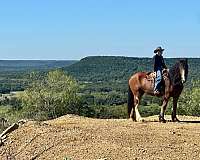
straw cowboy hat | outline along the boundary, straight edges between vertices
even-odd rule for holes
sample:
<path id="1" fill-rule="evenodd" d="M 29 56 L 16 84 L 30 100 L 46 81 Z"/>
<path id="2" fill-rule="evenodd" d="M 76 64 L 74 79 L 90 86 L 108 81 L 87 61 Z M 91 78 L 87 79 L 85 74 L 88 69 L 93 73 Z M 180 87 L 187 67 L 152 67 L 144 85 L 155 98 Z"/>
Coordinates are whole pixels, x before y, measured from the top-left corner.
<path id="1" fill-rule="evenodd" d="M 163 47 L 158 46 L 160 47 L 157 47 L 154 51 L 154 53 L 157 53 L 159 51 L 163 51 L 165 50 L 161 48 Z"/>

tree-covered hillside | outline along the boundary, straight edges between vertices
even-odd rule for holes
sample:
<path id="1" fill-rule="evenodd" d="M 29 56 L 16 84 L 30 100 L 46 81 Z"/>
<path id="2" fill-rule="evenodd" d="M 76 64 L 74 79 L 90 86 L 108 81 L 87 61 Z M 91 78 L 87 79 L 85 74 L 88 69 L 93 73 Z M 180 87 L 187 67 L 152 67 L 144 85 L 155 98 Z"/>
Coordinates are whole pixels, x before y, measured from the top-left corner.
<path id="1" fill-rule="evenodd" d="M 134 73 L 140 71 L 152 71 L 153 67 L 153 63 L 151 58 L 141 58 L 127 57 L 105 56 L 93 56 L 95 57 L 90 56 L 92 57 L 87 57 L 80 60 L 80 61 L 69 66 L 64 68 L 68 73 L 72 75 L 76 78 L 81 81 L 90 82 L 127 82 L 130 76 Z M 189 69 L 188 82 L 189 82 L 193 79 L 200 79 L 199 70 L 200 72 L 200 59 L 198 58 L 190 58 L 188 59 Z M 182 58 L 167 58 L 166 60 L 165 58 L 166 64 L 169 68 L 173 66 L 177 61 L 181 59 Z"/>
<path id="2" fill-rule="evenodd" d="M 15 118 L 15 112 L 21 116 L 22 111 L 31 115 L 37 115 L 39 119 L 50 118 L 68 113 L 72 113 L 87 116 L 99 118 L 127 118 L 127 98 L 128 80 L 131 75 L 139 71 L 152 71 L 153 66 L 151 58 L 118 57 L 112 56 L 104 57 L 106 56 L 97 56 L 93 57 L 87 57 L 71 65 L 63 67 L 61 72 L 60 71 L 52 72 L 54 71 L 48 72 L 52 69 L 60 68 L 55 65 L 50 69 L 45 69 L 39 65 L 33 66 L 33 68 L 41 67 L 38 72 L 30 74 L 33 70 L 0 71 L 1 81 L 0 85 L 1 93 L 6 92 L 20 90 L 26 90 L 19 93 L 26 96 L 20 100 L 12 95 L 5 99 L 5 95 L 1 95 L 0 103 L 5 107 L 2 115 L 0 112 L 0 116 L 5 114 L 5 118 L 10 117 L 11 112 Z M 178 114 L 193 115 L 200 116 L 199 103 L 199 85 L 200 77 L 199 75 L 200 67 L 199 63 L 200 59 L 196 58 L 188 58 L 189 70 L 188 80 L 182 93 L 179 100 Z M 144 95 L 140 104 L 139 110 L 140 110 L 142 116 L 147 116 L 159 114 L 160 110 L 161 99 L 156 97 L 146 96 Z M 70 76 L 77 88 L 77 92 L 70 98 L 65 94 L 61 95 L 61 89 L 66 94 L 70 89 L 66 79 L 62 79 L 61 73 L 65 77 Z M 169 68 L 173 66 L 179 59 L 167 58 L 166 63 Z M 76 103 L 66 109 L 66 103 L 71 102 L 72 98 Z M 172 102 L 170 101 L 168 105 L 167 115 L 171 113 Z M 26 95 L 21 93 L 30 93 L 27 100 Z M 48 77 L 48 75 L 53 75 L 53 77 Z M 16 67 L 21 65 L 19 63 Z M 73 90 L 75 88 L 72 84 Z M 13 63 L 13 69 L 15 66 Z M 5 65 L 4 68 L 6 70 Z"/>
<path id="3" fill-rule="evenodd" d="M 52 69 L 58 68 L 62 68 L 71 75 L 75 77 L 81 83 L 85 84 L 84 92 L 86 91 L 90 92 L 92 91 L 99 92 L 120 91 L 125 93 L 127 89 L 127 82 L 130 76 L 134 73 L 140 71 L 152 71 L 152 59 L 150 58 L 118 57 L 120 56 L 93 56 L 84 58 L 79 61 L 70 61 L 40 60 L 0 60 L 0 92 L 3 93 L 11 91 L 22 90 L 26 88 L 29 75 L 32 71 L 38 71 L 44 74 Z M 189 71 L 188 80 L 186 84 L 187 86 L 191 86 L 191 79 L 196 80 L 200 79 L 199 71 L 200 71 L 200 58 L 188 58 L 189 67 Z M 178 58 L 166 58 L 166 63 L 169 68 L 179 60 Z"/>
<path id="4" fill-rule="evenodd" d="M 37 72 L 41 72 L 41 74 L 45 74 L 45 72 L 47 72 L 52 69 L 61 68 L 72 64 L 76 62 L 77 61 L 72 61 L 62 60 L 64 61 L 56 60 L 0 60 L 0 93 L 8 93 L 11 91 L 15 91 L 24 90 L 26 87 L 28 82 L 29 74 L 34 71 Z"/>
<path id="5" fill-rule="evenodd" d="M 71 60 L 0 60 L 0 72 L 4 72 L 14 71 L 14 72 L 18 71 L 35 70 L 46 70 L 56 68 L 64 67 L 72 64 L 76 62 L 77 61 Z"/>

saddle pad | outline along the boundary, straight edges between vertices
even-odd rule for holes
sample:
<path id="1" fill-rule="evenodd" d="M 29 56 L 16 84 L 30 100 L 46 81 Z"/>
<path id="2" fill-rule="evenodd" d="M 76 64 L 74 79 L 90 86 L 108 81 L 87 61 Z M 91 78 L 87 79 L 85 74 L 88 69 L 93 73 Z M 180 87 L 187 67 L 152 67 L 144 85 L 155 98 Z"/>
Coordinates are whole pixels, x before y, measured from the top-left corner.
<path id="1" fill-rule="evenodd" d="M 156 77 L 156 72 L 148 72 L 146 76 L 147 80 L 153 81 Z M 169 73 L 167 69 L 163 69 L 165 70 L 162 70 L 162 76 L 164 79 L 168 78 L 168 73 Z"/>
<path id="2" fill-rule="evenodd" d="M 149 74 L 148 72 L 146 76 L 147 80 L 149 80 L 153 81 L 156 77 L 156 72 L 149 72 Z"/>

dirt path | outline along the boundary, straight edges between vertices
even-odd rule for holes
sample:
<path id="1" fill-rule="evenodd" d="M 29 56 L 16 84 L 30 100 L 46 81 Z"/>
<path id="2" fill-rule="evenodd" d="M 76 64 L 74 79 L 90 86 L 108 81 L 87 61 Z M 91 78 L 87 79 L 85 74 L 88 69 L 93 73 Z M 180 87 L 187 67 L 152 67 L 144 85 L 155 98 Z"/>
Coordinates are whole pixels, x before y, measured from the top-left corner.
<path id="1" fill-rule="evenodd" d="M 153 121 L 158 117 L 150 117 L 146 118 L 146 122 L 133 122 L 129 120 L 121 119 L 114 119 L 106 120 L 85 118 L 71 115 L 67 115 L 57 119 L 40 123 L 36 122 L 28 122 L 18 129 L 9 134 L 4 146 L 0 146 L 0 159 L 5 159 L 9 157 L 17 160 L 40 159 L 57 159 L 61 160 L 65 159 L 80 160 L 95 160 L 99 159 L 104 160 L 119 160 L 138 159 L 136 160 L 145 159 L 156 159 L 178 159 L 176 160 L 185 159 L 200 159 L 200 123 L 191 123 L 200 120 L 200 118 L 190 117 L 180 117 L 180 119 L 187 121 L 191 121 L 190 123 L 186 122 L 177 123 L 167 122 L 165 124 Z"/>

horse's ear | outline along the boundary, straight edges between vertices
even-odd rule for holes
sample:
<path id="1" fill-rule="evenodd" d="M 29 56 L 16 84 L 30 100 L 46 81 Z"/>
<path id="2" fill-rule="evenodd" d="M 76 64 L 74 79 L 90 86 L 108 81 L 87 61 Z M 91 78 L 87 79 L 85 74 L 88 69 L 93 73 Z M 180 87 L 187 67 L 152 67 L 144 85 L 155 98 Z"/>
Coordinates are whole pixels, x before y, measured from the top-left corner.
<path id="1" fill-rule="evenodd" d="M 183 61 L 185 64 L 188 64 L 188 58 L 184 58 Z"/>
<path id="2" fill-rule="evenodd" d="M 182 59 L 178 62 L 183 63 L 187 63 L 188 61 L 188 59 L 186 58 Z"/>

